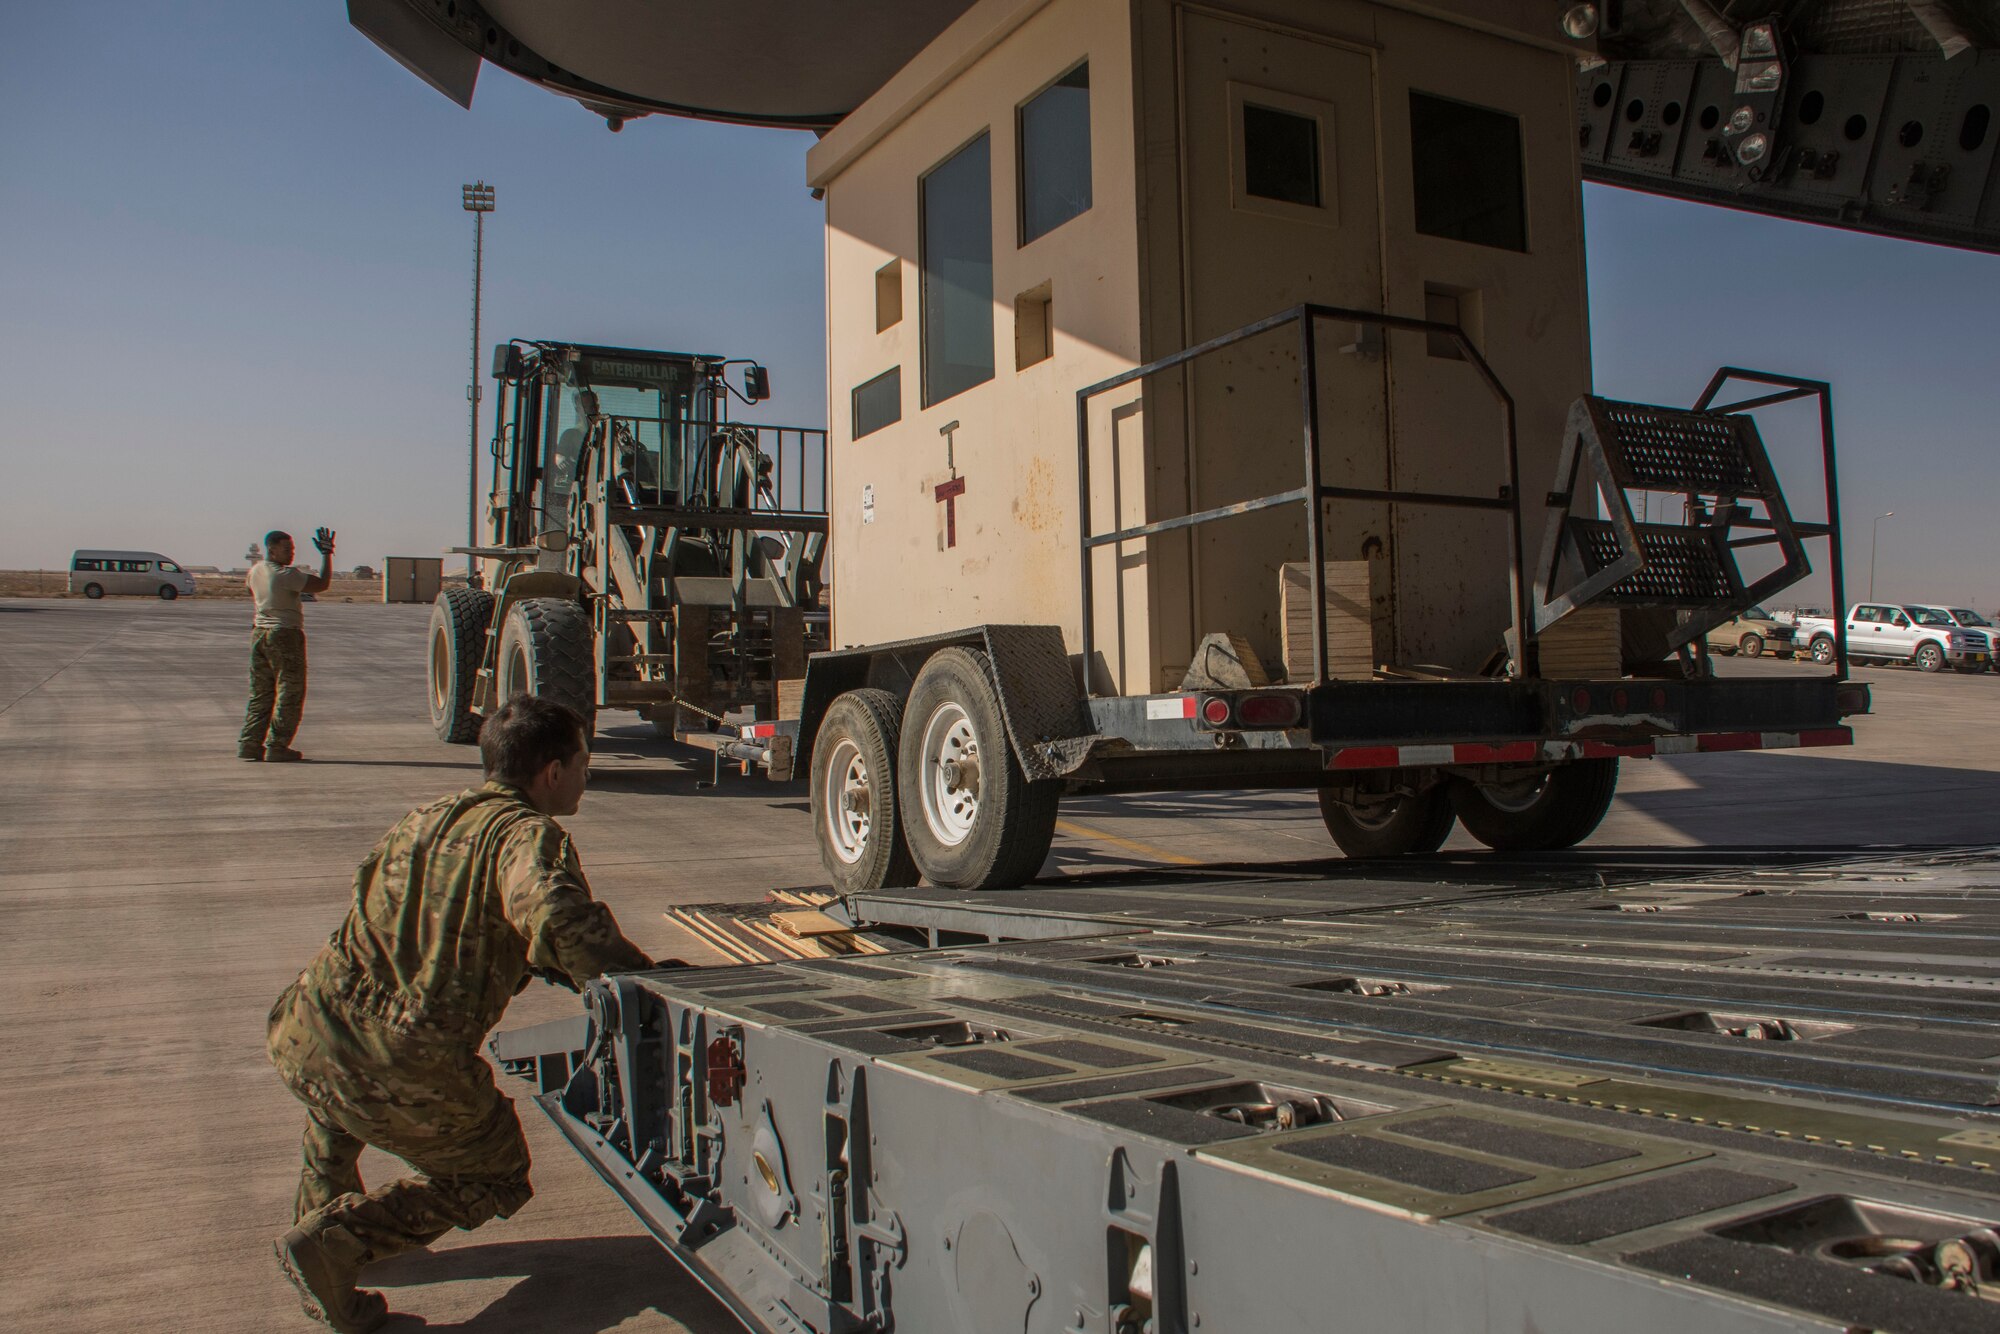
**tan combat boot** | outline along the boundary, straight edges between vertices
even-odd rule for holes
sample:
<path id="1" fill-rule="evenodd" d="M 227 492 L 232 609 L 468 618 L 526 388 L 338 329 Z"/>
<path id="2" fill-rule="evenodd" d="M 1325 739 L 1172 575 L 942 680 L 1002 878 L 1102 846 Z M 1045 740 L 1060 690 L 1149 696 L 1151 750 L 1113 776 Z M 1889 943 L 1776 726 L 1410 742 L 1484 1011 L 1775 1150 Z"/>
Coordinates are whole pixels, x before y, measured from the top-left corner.
<path id="1" fill-rule="evenodd" d="M 379 1292 L 358 1290 L 356 1283 L 361 1268 L 359 1244 L 341 1227 L 323 1235 L 296 1227 L 274 1242 L 274 1250 L 282 1272 L 298 1291 L 306 1314 L 342 1334 L 369 1334 L 387 1321 L 387 1302 Z"/>
<path id="2" fill-rule="evenodd" d="M 267 745 L 263 752 L 263 760 L 267 762 L 289 762 L 302 761 L 304 757 L 301 752 L 286 746 L 278 745 Z"/>

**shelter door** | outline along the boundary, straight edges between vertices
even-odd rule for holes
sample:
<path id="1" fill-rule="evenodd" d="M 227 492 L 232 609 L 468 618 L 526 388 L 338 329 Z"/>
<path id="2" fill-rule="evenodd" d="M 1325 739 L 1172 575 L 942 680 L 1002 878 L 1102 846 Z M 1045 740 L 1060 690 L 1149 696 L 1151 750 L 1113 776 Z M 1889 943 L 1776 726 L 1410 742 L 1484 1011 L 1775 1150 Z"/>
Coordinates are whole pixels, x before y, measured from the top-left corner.
<path id="1" fill-rule="evenodd" d="M 1372 311 L 1383 309 L 1373 64 L 1370 54 L 1299 33 L 1183 11 L 1181 26 L 1187 340 L 1198 343 L 1306 301 Z M 1194 510 L 1297 488 L 1305 480 L 1298 333 L 1296 325 L 1204 358 L 1189 378 L 1188 484 Z M 1210 524 L 1194 531 L 1191 595 L 1194 633 L 1243 632 L 1274 669 L 1281 660 L 1277 566 L 1307 557 L 1303 506 Z M 1322 480 L 1327 484 L 1383 489 L 1391 484 L 1384 365 L 1377 333 L 1325 321 L 1317 326 Z M 1387 507 L 1374 501 L 1328 503 L 1325 559 L 1387 558 L 1391 529 Z"/>

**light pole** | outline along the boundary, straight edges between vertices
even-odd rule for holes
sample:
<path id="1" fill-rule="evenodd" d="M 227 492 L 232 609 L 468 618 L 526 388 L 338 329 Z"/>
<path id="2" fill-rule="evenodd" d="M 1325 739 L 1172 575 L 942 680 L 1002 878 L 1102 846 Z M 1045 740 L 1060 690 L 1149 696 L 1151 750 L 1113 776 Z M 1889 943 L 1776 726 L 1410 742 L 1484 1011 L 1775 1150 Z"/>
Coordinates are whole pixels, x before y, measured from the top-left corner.
<path id="1" fill-rule="evenodd" d="M 479 410 L 481 391 L 479 379 L 481 288 L 483 257 L 483 219 L 495 206 L 495 189 L 481 181 L 462 186 L 462 208 L 475 216 L 475 269 L 473 290 L 470 377 L 467 391 L 469 413 L 468 527 L 466 544 L 469 548 L 478 546 L 477 497 Z M 467 554 L 467 577 L 470 584 L 477 587 L 478 577 L 476 558 Z"/>
<path id="2" fill-rule="evenodd" d="M 1872 524 L 1871 553 L 1869 572 L 1869 597 L 1872 603 L 1875 598 L 1875 580 L 1876 556 L 1879 545 L 1879 524 L 1882 519 L 1894 516 L 1894 512 L 1890 511 L 1876 516 Z M 1833 614 L 1844 615 L 1846 610 L 1840 609 Z"/>

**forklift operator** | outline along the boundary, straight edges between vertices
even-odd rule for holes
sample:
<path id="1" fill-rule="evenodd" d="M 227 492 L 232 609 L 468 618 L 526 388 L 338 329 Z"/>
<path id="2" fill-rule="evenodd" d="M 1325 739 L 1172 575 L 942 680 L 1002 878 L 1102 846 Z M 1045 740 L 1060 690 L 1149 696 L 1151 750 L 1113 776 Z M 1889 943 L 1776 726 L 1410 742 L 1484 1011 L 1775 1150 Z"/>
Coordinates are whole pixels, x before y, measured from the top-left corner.
<path id="1" fill-rule="evenodd" d="M 531 975 L 575 988 L 601 974 L 655 966 L 621 931 L 609 908 L 594 900 L 569 837 L 555 818 L 577 811 L 587 781 L 589 754 L 582 718 L 559 702 L 517 694 L 485 722 L 478 739 L 487 782 L 406 815 L 360 865 L 347 918 L 270 1011 L 269 1057 L 308 1116 L 294 1228 L 275 1243 L 280 1267 L 300 1292 L 307 1314 L 346 1334 L 374 1329 L 388 1317 L 383 1296 L 356 1288 L 363 1265 L 517 1211 L 531 1196 L 528 1149 L 512 1101 L 500 1094 L 478 1047 Z M 356 1163 L 368 1144 L 404 1159 L 413 1175 L 365 1190 Z"/>

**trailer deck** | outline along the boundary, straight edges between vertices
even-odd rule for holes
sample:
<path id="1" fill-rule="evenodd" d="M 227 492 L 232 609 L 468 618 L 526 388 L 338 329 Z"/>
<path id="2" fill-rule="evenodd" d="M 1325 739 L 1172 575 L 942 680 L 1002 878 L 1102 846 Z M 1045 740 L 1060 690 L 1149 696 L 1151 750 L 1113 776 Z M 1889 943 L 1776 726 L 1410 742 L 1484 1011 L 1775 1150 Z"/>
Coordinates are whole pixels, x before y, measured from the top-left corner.
<path id="1" fill-rule="evenodd" d="M 538 1078 L 544 1110 L 662 1243 L 755 1330 L 1171 1331 L 1359 1327 L 1383 1330 L 1992 1330 L 2000 1284 L 2000 849 L 1431 858 L 1392 869 L 1338 862 L 1127 876 L 989 895 L 913 889 L 850 897 L 845 910 L 862 925 L 962 944 L 868 959 L 630 975 L 594 984 L 585 1018 L 503 1036 L 495 1049 L 512 1070 Z"/>

